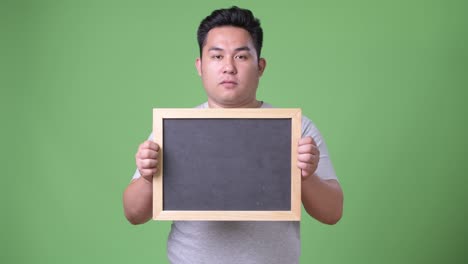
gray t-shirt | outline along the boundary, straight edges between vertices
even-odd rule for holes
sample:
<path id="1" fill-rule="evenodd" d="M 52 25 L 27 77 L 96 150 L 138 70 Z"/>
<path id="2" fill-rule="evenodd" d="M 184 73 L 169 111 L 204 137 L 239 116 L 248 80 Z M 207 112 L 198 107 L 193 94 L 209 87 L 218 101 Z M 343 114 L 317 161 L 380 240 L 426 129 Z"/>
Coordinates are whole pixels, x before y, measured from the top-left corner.
<path id="1" fill-rule="evenodd" d="M 173 221 L 168 239 L 167 248 L 167 254 L 170 262 L 174 264 L 196 264 L 200 263 L 207 264 L 215 263 L 234 264 L 257 264 L 261 263 L 276 264 L 288 264 L 299 263 L 300 251 L 300 221 L 295 221 Z M 323 179 L 337 179 L 336 175 L 328 155 L 327 147 L 320 133 L 316 127 L 307 117 L 302 116 L 302 137 L 312 136 L 320 150 L 320 158 L 316 174 Z M 261 108 L 273 108 L 269 104 L 263 103 Z M 137 169 L 132 179 L 141 177 Z M 196 108 L 209 108 L 206 102 Z"/>

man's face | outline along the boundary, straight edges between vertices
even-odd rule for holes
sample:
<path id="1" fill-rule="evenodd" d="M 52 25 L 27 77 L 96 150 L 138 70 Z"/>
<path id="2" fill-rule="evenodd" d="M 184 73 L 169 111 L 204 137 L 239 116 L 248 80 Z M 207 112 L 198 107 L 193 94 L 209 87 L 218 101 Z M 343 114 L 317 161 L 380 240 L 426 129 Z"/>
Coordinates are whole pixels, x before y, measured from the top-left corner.
<path id="1" fill-rule="evenodd" d="M 245 30 L 241 28 L 229 26 L 215 27 L 209 31 L 206 38 L 205 45 L 202 50 L 202 58 L 196 59 L 196 65 L 199 75 L 202 77 L 203 85 L 207 93 L 209 105 L 216 107 L 237 107 L 248 106 L 256 103 L 256 92 L 259 80 L 265 68 L 265 59 L 258 60 L 256 51 L 250 34 Z"/>

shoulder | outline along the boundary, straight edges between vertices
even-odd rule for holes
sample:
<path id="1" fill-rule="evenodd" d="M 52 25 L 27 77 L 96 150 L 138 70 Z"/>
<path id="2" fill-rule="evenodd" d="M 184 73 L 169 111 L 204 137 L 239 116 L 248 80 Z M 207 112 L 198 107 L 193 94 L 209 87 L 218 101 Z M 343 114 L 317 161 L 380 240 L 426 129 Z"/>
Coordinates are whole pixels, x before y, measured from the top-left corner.
<path id="1" fill-rule="evenodd" d="M 316 141 L 317 140 L 321 138 L 320 133 L 317 127 L 311 119 L 304 115 L 302 115 L 301 126 L 302 124 L 302 137 L 309 136 L 313 137 Z M 262 108 L 275 108 L 275 107 L 268 103 L 264 102 L 263 101 Z"/>
<path id="2" fill-rule="evenodd" d="M 194 108 L 201 109 L 208 108 L 208 102 L 205 102 L 201 104 L 194 107 Z"/>
<path id="3" fill-rule="evenodd" d="M 308 135 L 311 136 L 313 135 L 311 134 L 316 134 L 318 131 L 318 129 L 314 122 L 306 116 L 304 115 L 302 115 L 302 121 L 301 119 L 302 129 L 302 135 L 303 137 Z"/>

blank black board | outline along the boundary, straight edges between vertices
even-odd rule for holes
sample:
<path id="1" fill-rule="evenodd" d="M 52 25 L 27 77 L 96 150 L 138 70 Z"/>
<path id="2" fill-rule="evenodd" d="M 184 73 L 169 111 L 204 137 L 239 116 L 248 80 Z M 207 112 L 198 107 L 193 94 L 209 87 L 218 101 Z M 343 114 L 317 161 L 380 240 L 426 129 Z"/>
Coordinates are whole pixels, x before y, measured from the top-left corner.
<path id="1" fill-rule="evenodd" d="M 184 210 L 261 211 L 287 211 L 291 209 L 291 119 L 215 119 L 163 119 L 163 155 L 164 159 L 163 174 L 163 210 Z"/>
<path id="2" fill-rule="evenodd" d="M 157 220 L 256 221 L 299 221 L 301 212 L 301 182 L 300 169 L 296 167 L 297 157 L 297 144 L 301 134 L 301 110 L 296 108 L 284 109 L 169 109 L 153 109 L 153 140 L 161 146 L 159 169 L 153 177 L 153 219 Z"/>

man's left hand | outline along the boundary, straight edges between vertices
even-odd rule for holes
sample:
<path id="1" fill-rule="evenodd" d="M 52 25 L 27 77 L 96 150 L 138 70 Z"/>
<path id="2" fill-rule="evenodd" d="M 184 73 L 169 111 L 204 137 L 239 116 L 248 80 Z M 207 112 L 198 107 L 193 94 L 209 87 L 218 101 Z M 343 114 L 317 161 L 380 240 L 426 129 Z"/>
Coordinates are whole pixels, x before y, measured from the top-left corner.
<path id="1" fill-rule="evenodd" d="M 297 165 L 300 170 L 301 168 L 301 174 L 303 180 L 307 178 L 313 174 L 316 170 L 318 165 L 320 153 L 315 141 L 314 141 L 312 137 L 308 136 L 303 138 L 299 140 L 298 147 L 298 161 Z"/>

